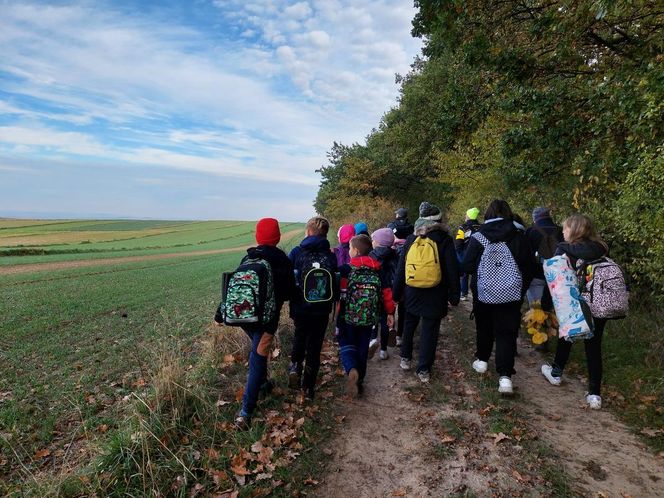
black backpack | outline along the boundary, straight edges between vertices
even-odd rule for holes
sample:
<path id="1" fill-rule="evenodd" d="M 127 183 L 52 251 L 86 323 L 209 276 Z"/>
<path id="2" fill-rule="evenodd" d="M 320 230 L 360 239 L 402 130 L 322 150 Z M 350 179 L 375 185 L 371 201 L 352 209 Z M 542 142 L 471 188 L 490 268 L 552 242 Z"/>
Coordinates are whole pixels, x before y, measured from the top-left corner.
<path id="1" fill-rule="evenodd" d="M 541 234 L 541 239 L 537 249 L 537 254 L 538 260 L 541 264 L 545 259 L 549 259 L 553 257 L 556 251 L 557 246 L 560 241 L 561 229 L 557 227 L 555 232 L 549 232 L 539 227 L 534 227 Z"/>
<path id="2" fill-rule="evenodd" d="M 329 312 L 332 304 L 335 299 L 335 270 L 330 260 L 330 253 L 304 250 L 296 260 L 297 282 L 299 288 L 302 293 L 302 303 L 306 311 L 313 313 L 321 312 L 319 313 Z"/>

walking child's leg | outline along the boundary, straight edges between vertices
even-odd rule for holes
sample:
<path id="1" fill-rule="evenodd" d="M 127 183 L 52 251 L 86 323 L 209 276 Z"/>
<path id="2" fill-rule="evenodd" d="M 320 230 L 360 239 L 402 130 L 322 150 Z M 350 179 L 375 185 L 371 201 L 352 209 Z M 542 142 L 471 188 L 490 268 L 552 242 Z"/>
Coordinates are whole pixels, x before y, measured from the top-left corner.
<path id="1" fill-rule="evenodd" d="M 493 305 L 489 305 L 475 301 L 473 304 L 473 312 L 476 324 L 476 348 L 475 357 L 480 361 L 488 362 L 492 352 L 494 340 L 493 325 L 493 317 L 491 307 Z"/>
<path id="2" fill-rule="evenodd" d="M 412 354 L 414 334 L 420 319 L 420 316 L 406 312 L 404 327 L 404 331 L 402 339 L 401 352 L 401 357 L 409 360 L 412 358 Z"/>
<path id="3" fill-rule="evenodd" d="M 557 340 L 556 349 L 554 360 L 552 367 L 551 375 L 555 377 L 561 377 L 570 355 L 572 346 L 573 343 L 559 337 Z"/>
<path id="4" fill-rule="evenodd" d="M 291 353 L 291 362 L 300 366 L 300 370 L 305 357 L 306 345 L 306 338 L 308 330 L 310 327 L 310 320 L 306 317 L 302 316 L 294 317 L 294 335 Z"/>
<path id="5" fill-rule="evenodd" d="M 517 338 L 520 325 L 520 310 L 521 302 L 512 303 L 493 305 L 493 322 L 496 345 L 496 353 L 495 357 L 496 365 L 496 369 L 499 375 L 510 377 L 515 373 L 514 369 L 516 345 Z"/>
<path id="6" fill-rule="evenodd" d="M 402 337 L 403 335 L 404 325 L 406 313 L 405 304 L 400 301 L 397 306 L 397 336 Z"/>
<path id="7" fill-rule="evenodd" d="M 256 406 L 260 388 L 265 378 L 267 370 L 267 357 L 272 343 L 273 335 L 262 332 L 247 332 L 252 340 L 252 345 L 249 360 L 249 368 L 247 380 L 243 397 L 243 403 L 240 415 L 244 417 L 251 417 Z"/>
<path id="8" fill-rule="evenodd" d="M 381 351 L 387 351 L 389 334 L 389 328 L 387 325 L 387 314 L 384 312 L 381 313 L 379 328 L 380 326 L 380 347 Z"/>
<path id="9" fill-rule="evenodd" d="M 604 329 L 607 322 L 605 319 L 595 319 L 594 322 L 595 327 L 594 334 L 592 338 L 584 341 L 585 350 L 589 377 L 589 394 L 594 395 L 601 395 L 602 367 L 602 357 L 601 346 Z"/>
<path id="10" fill-rule="evenodd" d="M 419 361 L 417 369 L 417 373 L 422 372 L 430 372 L 435 359 L 436 350 L 439 337 L 441 318 L 432 318 L 422 317 L 420 338 L 419 357 Z"/>
<path id="11" fill-rule="evenodd" d="M 366 375 L 369 351 L 369 344 L 371 337 L 371 327 L 356 327 L 354 337 L 356 349 L 356 363 L 359 376 L 359 383 L 362 383 Z"/>
<path id="12" fill-rule="evenodd" d="M 346 324 L 339 327 L 340 332 L 338 337 L 340 350 L 340 360 L 346 374 L 350 373 L 350 369 L 357 368 L 357 352 L 356 341 L 353 327 Z"/>
<path id="13" fill-rule="evenodd" d="M 304 370 L 302 384 L 304 389 L 311 392 L 315 387 L 320 364 L 320 356 L 328 322 L 328 315 L 321 315 L 312 318 L 310 327 L 306 342 L 306 364 Z"/>

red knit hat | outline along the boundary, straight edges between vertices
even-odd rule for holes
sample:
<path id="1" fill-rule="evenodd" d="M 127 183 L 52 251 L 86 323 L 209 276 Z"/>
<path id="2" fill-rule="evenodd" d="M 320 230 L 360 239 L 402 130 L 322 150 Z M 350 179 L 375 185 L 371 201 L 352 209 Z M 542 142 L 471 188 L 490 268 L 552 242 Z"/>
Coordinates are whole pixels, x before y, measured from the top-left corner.
<path id="1" fill-rule="evenodd" d="M 279 243 L 281 235 L 279 227 L 279 222 L 273 218 L 263 218 L 258 221 L 256 227 L 256 242 L 260 245 L 264 245 L 275 246 Z"/>

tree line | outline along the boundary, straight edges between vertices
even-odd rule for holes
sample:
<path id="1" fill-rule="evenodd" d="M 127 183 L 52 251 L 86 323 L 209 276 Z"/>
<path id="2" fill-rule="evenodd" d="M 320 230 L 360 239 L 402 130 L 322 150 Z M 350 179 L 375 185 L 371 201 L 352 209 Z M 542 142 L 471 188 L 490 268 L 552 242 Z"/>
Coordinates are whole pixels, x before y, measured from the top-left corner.
<path id="1" fill-rule="evenodd" d="M 412 34 L 423 39 L 423 50 L 406 76 L 396 76 L 400 87 L 397 105 L 385 113 L 364 144 L 334 144 L 328 154 L 328 163 L 319 170 L 323 180 L 314 205 L 318 212 L 338 221 L 366 218 L 377 223 L 389 219 L 396 205 L 415 208 L 423 198 L 447 206 L 451 221 L 462 221 L 465 210 L 472 206 L 485 207 L 492 198 L 503 198 L 526 216 L 534 206 L 547 205 L 558 214 L 558 220 L 576 210 L 591 215 L 611 246 L 613 255 L 625 264 L 639 287 L 662 297 L 664 289 L 664 141 L 664 9 L 661 2 L 644 0 L 416 0 Z"/>

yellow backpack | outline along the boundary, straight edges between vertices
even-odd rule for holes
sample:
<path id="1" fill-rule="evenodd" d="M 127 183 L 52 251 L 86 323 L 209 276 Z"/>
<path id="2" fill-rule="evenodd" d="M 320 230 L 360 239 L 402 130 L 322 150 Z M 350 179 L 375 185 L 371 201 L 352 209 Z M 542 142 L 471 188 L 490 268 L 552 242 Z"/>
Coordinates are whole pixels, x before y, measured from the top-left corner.
<path id="1" fill-rule="evenodd" d="M 434 287 L 440 283 L 442 278 L 441 268 L 438 249 L 436 242 L 426 237 L 418 236 L 409 248 L 406 258 L 406 284 L 412 287 L 421 288 L 430 288 Z"/>

